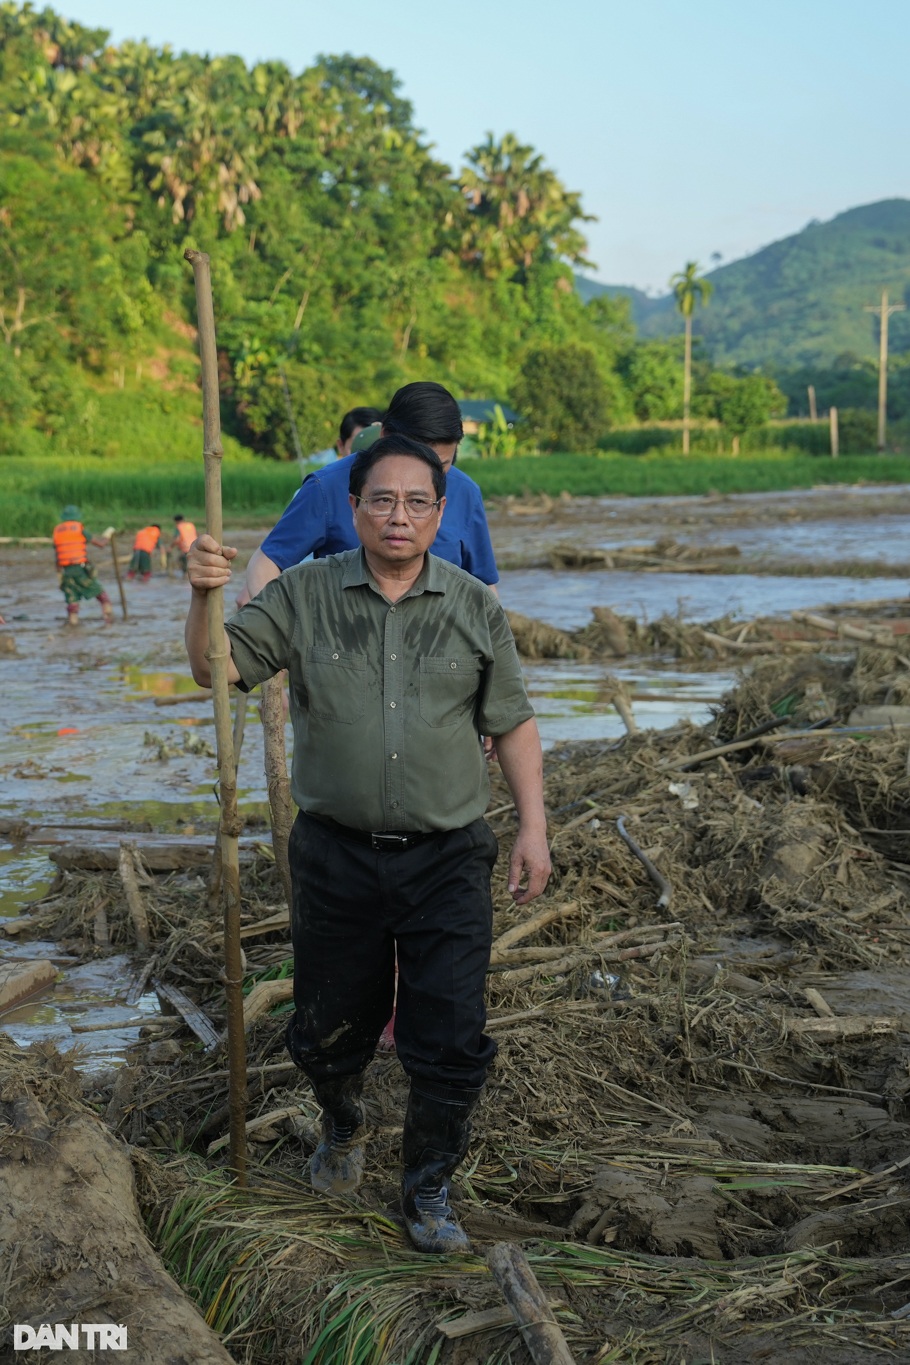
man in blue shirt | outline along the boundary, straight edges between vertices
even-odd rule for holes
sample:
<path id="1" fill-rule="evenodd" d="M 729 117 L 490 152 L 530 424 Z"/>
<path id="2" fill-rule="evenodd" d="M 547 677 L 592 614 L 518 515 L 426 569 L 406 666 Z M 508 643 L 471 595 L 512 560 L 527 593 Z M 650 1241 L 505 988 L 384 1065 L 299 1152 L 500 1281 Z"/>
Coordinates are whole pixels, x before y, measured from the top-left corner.
<path id="1" fill-rule="evenodd" d="M 468 571 L 492 588 L 499 578 L 480 491 L 476 484 L 453 465 L 463 430 L 458 404 L 444 386 L 424 380 L 404 386 L 394 396 L 382 422 L 382 434 L 407 436 L 423 442 L 436 451 L 447 473 L 447 505 L 434 545 L 434 554 Z M 351 455 L 336 461 L 309 476 L 248 564 L 244 601 L 256 596 L 267 583 L 312 553 L 317 559 L 357 547 L 348 495 Z"/>

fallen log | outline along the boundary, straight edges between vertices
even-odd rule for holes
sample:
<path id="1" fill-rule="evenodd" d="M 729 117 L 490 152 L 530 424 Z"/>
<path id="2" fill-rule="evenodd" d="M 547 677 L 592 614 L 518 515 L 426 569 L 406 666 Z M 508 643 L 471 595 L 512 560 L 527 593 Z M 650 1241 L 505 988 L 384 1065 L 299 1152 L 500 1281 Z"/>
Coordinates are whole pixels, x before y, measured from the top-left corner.
<path id="1" fill-rule="evenodd" d="M 203 836 L 172 839 L 159 836 L 137 836 L 132 839 L 143 867 L 153 872 L 184 870 L 207 867 L 211 864 L 212 838 Z M 120 841 L 98 841 L 90 844 L 73 841 L 61 844 L 49 853 L 50 859 L 62 870 L 118 871 L 120 864 Z M 241 856 L 248 861 L 254 857 L 257 846 L 263 842 L 262 837 L 247 837 L 239 841 Z"/>
<path id="2" fill-rule="evenodd" d="M 182 1290 L 171 1279 L 148 1240 L 137 1205 L 129 1152 L 99 1118 L 81 1105 L 79 1077 L 52 1048 L 20 1050 L 10 1040 L 0 1039 L 0 1206 L 0 1262 L 4 1267 L 4 1321 L 39 1328 L 41 1324 L 99 1323 L 125 1327 L 130 1365 L 232 1365 L 232 1359 Z M 8 1360 L 12 1333 L 9 1325 L 0 1330 L 0 1357 Z M 75 1359 L 95 1359 L 95 1351 L 83 1350 Z"/>

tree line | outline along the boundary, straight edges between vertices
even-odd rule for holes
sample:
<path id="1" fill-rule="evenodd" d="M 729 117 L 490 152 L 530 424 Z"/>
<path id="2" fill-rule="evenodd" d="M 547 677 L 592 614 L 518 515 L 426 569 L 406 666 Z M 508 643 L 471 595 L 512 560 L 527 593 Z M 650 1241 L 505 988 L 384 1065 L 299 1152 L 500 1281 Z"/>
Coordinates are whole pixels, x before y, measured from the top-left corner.
<path id="1" fill-rule="evenodd" d="M 106 32 L 6 0 L 0 6 L 0 451 L 38 450 L 29 433 L 61 450 L 104 450 L 104 433 L 91 415 L 100 388 L 150 355 L 176 351 L 167 377 L 176 386 L 182 380 L 174 340 L 193 317 L 191 278 L 181 256 L 188 245 L 209 251 L 213 259 L 225 424 L 244 444 L 265 455 L 286 459 L 295 453 L 292 414 L 305 452 L 328 444 L 340 412 L 355 403 L 381 403 L 403 382 L 431 375 L 462 396 L 511 400 L 526 417 L 521 436 L 545 449 L 591 449 L 612 424 L 679 418 L 683 408 L 683 341 L 638 341 L 624 300 L 599 297 L 585 305 L 575 292 L 572 266 L 587 266 L 582 199 L 517 135 L 485 136 L 455 172 L 434 156 L 394 75 L 363 56 L 324 56 L 298 75 L 278 61 L 248 66 L 238 57 L 202 57 L 133 41 L 111 46 Z M 732 420 L 738 402 L 752 422 L 782 408 L 782 396 L 766 378 L 716 372 L 696 354 L 691 415 Z"/>

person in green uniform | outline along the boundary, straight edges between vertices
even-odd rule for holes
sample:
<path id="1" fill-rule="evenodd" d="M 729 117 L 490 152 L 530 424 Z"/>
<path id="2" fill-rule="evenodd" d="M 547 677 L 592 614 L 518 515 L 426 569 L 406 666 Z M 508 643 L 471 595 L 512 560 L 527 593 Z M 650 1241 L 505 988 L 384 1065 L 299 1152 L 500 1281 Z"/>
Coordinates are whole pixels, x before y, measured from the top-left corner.
<path id="1" fill-rule="evenodd" d="M 497 1046 L 485 1032 L 484 987 L 492 940 L 491 872 L 497 856 L 497 840 L 484 819 L 490 785 L 480 736 L 491 735 L 519 817 L 507 883 L 516 903 L 527 904 L 544 890 L 549 874 L 540 740 L 505 612 L 484 583 L 429 551 L 445 510 L 445 471 L 435 450 L 404 436 L 386 436 L 358 455 L 350 468 L 349 501 L 359 547 L 285 570 L 225 627 L 228 676 L 243 691 L 287 668 L 294 735 L 291 789 L 300 811 L 290 837 L 295 1010 L 286 1035 L 290 1055 L 309 1078 L 323 1111 L 322 1138 L 310 1161 L 311 1182 L 321 1192 L 352 1193 L 363 1170 L 363 1076 L 391 1010 L 396 948 L 400 967 L 395 1044 L 411 1085 L 402 1141 L 402 1209 L 410 1239 L 423 1252 L 463 1252 L 470 1244 L 449 1202 L 449 1180 L 468 1150 L 471 1117 Z M 227 584 L 236 552 L 203 535 L 189 553 L 188 576 L 193 590 L 185 637 L 194 678 L 209 684 L 207 591 Z"/>
<path id="2" fill-rule="evenodd" d="M 109 598 L 96 576 L 94 567 L 88 560 L 88 543 L 100 548 L 107 547 L 112 532 L 108 531 L 101 537 L 88 537 L 83 526 L 79 507 L 68 505 L 62 509 L 61 520 L 54 529 L 52 536 L 57 567 L 60 575 L 60 585 L 67 606 L 67 625 L 79 626 L 79 601 L 97 598 L 101 606 L 105 623 L 112 624 L 114 619 L 113 608 Z"/>

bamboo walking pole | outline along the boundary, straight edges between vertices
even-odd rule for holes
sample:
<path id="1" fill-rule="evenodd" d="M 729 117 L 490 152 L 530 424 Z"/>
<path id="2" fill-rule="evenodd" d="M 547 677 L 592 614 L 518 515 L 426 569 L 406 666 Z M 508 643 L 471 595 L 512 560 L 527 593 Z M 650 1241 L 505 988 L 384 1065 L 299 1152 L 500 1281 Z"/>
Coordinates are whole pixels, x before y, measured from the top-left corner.
<path id="1" fill-rule="evenodd" d="M 211 670 L 220 794 L 220 831 L 226 999 L 227 1013 L 230 1164 L 239 1186 L 246 1187 L 246 1053 L 243 1013 L 238 840 L 240 829 L 237 807 L 237 779 L 227 674 L 227 655 L 224 643 L 224 596 L 222 587 L 207 593 L 209 644 L 206 654 Z M 209 255 L 191 249 L 184 252 L 194 271 L 200 358 L 202 371 L 206 529 L 220 546 L 223 542 L 221 475 L 222 456 L 216 342 Z"/>
<path id="2" fill-rule="evenodd" d="M 113 532 L 110 537 L 110 544 L 112 555 L 114 572 L 119 593 L 123 617 L 124 622 L 128 619 L 128 613 L 126 599 L 120 571 L 119 563 L 116 546 L 116 536 Z"/>

